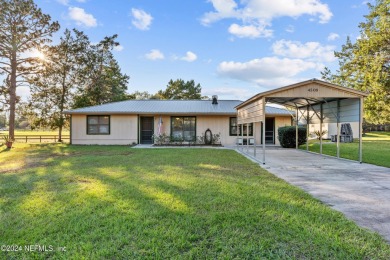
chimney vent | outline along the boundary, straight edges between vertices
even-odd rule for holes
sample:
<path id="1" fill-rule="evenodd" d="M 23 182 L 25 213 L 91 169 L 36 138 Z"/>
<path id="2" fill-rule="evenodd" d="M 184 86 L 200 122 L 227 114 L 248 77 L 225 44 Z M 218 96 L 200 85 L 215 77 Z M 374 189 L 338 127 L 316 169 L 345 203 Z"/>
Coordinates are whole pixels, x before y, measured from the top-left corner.
<path id="1" fill-rule="evenodd" d="M 214 105 L 218 104 L 218 96 L 217 95 L 213 95 L 212 98 L 212 104 Z"/>

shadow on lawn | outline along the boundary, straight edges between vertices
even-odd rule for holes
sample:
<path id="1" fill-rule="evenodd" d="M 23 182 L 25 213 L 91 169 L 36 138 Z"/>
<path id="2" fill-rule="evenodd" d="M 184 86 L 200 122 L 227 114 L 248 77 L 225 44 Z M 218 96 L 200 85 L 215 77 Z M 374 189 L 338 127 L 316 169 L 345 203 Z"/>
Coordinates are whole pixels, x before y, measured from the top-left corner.
<path id="1" fill-rule="evenodd" d="M 65 146 L 47 146 L 39 152 L 31 151 L 26 157 L 41 159 L 44 165 L 27 169 L 21 172 L 0 175 L 3 225 L 0 229 L 4 241 L 11 244 L 26 243 L 49 244 L 68 247 L 67 252 L 45 252 L 45 257 L 90 257 L 97 258 L 152 257 L 212 257 L 242 258 L 265 257 L 300 258 L 342 258 L 347 256 L 352 258 L 381 257 L 375 254 L 378 249 L 387 250 L 377 235 L 368 235 L 338 213 L 331 210 L 298 189 L 288 185 L 232 151 L 212 150 L 186 150 L 141 149 L 133 150 L 127 147 Z M 6 256 L 40 256 L 39 253 L 0 253 Z"/>

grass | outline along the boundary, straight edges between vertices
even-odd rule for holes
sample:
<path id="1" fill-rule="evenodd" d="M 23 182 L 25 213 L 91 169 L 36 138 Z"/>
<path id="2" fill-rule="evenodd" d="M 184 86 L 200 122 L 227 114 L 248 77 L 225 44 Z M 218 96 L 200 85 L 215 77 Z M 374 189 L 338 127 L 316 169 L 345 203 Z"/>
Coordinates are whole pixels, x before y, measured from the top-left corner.
<path id="1" fill-rule="evenodd" d="M 199 259 L 215 258 L 278 259 L 294 258 L 303 259 L 389 259 L 390 247 L 380 236 L 359 227 L 340 213 L 333 210 L 299 189 L 277 178 L 242 156 L 231 150 L 197 149 L 136 149 L 124 146 L 72 146 L 61 144 L 48 144 L 42 145 L 19 144 L 9 151 L 0 146 L 0 245 L 31 245 L 52 246 L 53 251 L 43 252 L 28 252 L 24 249 L 18 252 L 0 251 L 0 259 L 41 259 L 45 258 L 76 259 L 182 258 Z M 67 247 L 64 253 L 58 247 Z"/>
<path id="2" fill-rule="evenodd" d="M 372 132 L 366 134 L 363 138 L 363 162 L 377 165 L 381 166 L 390 167 L 390 132 Z M 356 139 L 353 143 L 340 143 L 340 157 L 353 160 L 359 160 L 359 143 Z M 337 148 L 335 143 L 328 141 L 324 141 L 323 146 L 323 154 L 334 156 L 338 155 L 337 154 Z M 319 140 L 309 140 L 309 149 L 310 151 L 319 153 L 320 149 Z M 300 149 L 306 149 L 306 144 L 300 146 Z"/>

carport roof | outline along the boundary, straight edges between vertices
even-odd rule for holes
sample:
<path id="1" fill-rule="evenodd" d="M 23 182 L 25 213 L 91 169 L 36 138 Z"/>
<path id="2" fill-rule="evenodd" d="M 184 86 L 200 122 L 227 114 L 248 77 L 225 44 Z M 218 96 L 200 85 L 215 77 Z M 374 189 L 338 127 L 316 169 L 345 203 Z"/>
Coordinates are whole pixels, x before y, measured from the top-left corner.
<path id="1" fill-rule="evenodd" d="M 260 93 L 250 98 L 236 107 L 237 110 L 259 99 L 265 98 L 266 102 L 278 104 L 290 107 L 303 107 L 308 105 L 312 105 L 325 102 L 330 102 L 342 98 L 359 98 L 368 96 L 368 94 L 364 92 L 330 83 L 316 79 L 309 80 L 294 84 L 283 87 Z"/>

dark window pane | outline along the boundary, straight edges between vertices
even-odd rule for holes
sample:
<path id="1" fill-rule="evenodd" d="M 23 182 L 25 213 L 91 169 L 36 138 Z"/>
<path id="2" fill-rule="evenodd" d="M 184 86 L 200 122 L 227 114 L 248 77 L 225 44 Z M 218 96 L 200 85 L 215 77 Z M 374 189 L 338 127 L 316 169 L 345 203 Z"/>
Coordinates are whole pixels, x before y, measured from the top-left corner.
<path id="1" fill-rule="evenodd" d="M 97 134 L 98 132 L 98 126 L 96 125 L 90 125 L 88 128 L 88 133 L 91 134 Z"/>
<path id="2" fill-rule="evenodd" d="M 171 136 L 175 139 L 183 139 L 186 141 L 191 141 L 195 140 L 196 136 L 195 130 L 196 126 L 196 118 L 194 117 L 173 117 L 171 120 L 172 127 L 172 131 Z"/>
<path id="3" fill-rule="evenodd" d="M 96 116 L 89 116 L 88 119 L 88 124 L 97 124 L 99 123 L 99 119 L 98 118 L 100 117 Z"/>
<path id="4" fill-rule="evenodd" d="M 109 122 L 109 117 L 107 116 L 100 116 L 99 119 L 99 124 L 107 124 L 108 126 Z"/>
<path id="5" fill-rule="evenodd" d="M 109 132 L 109 126 L 107 125 L 100 125 L 99 128 L 99 133 L 106 134 L 110 133 Z"/>
<path id="6" fill-rule="evenodd" d="M 110 116 L 87 116 L 87 134 L 110 134 Z"/>

